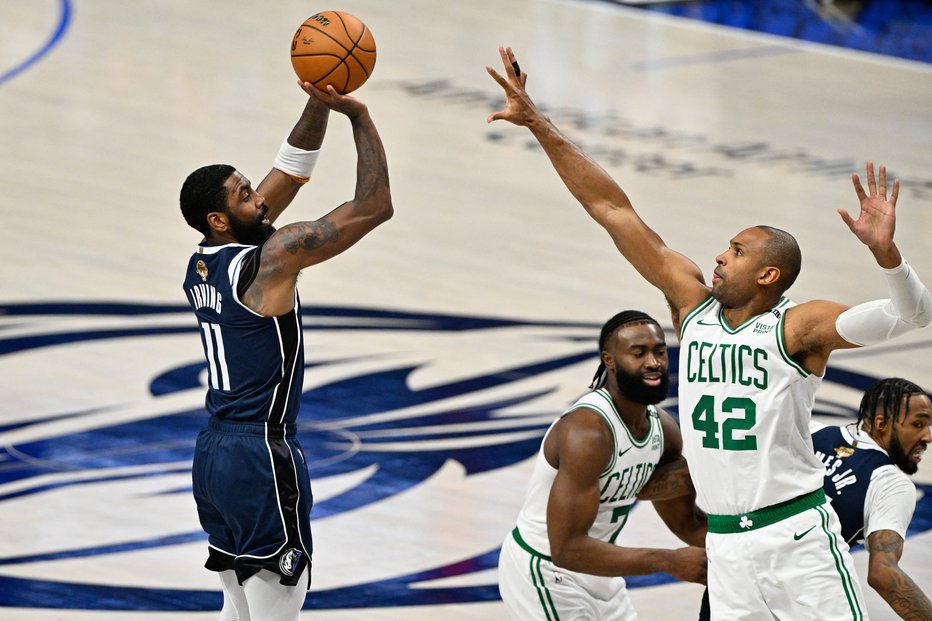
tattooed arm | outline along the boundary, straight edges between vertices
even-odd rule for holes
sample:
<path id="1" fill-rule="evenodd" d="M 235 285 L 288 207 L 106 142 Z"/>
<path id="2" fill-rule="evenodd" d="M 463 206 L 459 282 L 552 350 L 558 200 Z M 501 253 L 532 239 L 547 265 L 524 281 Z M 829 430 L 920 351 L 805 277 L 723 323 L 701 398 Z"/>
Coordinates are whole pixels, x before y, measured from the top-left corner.
<path id="1" fill-rule="evenodd" d="M 320 149 L 327 129 L 330 109 L 326 103 L 312 95 L 308 99 L 302 114 L 286 140 L 291 146 L 307 151 L 315 151 Z M 265 204 L 268 209 L 266 216 L 273 224 L 296 196 L 302 185 L 296 178 L 278 169 L 273 167 L 256 188 L 256 192 L 265 198 Z"/>
<path id="2" fill-rule="evenodd" d="M 678 425 L 671 415 L 658 407 L 658 412 L 664 436 L 664 450 L 657 467 L 637 496 L 638 500 L 649 500 L 654 501 L 663 500 L 694 493 L 695 491 L 689 473 L 686 461 L 682 454 L 682 436 Z"/>
<path id="3" fill-rule="evenodd" d="M 681 456 L 666 464 L 659 466 L 651 475 L 647 482 L 637 495 L 639 500 L 657 501 L 670 499 L 688 494 L 694 494 L 694 488 L 690 476 L 686 460 Z"/>
<path id="4" fill-rule="evenodd" d="M 293 223 L 278 229 L 264 244 L 257 276 L 243 298 L 243 302 L 251 309 L 265 316 L 276 316 L 287 312 L 293 307 L 295 287 L 298 275 L 302 269 L 327 260 L 348 249 L 377 226 L 390 218 L 393 212 L 386 159 L 381 140 L 365 104 L 351 97 L 339 95 L 331 88 L 329 93 L 322 94 L 305 82 L 305 90 L 328 105 L 332 109 L 346 115 L 351 121 L 357 154 L 356 188 L 354 197 L 318 220 Z"/>
<path id="5" fill-rule="evenodd" d="M 638 500 L 651 500 L 655 509 L 670 531 L 687 544 L 702 547 L 707 533 L 707 515 L 695 505 L 695 492 L 689 473 L 686 461 L 682 454 L 682 436 L 678 426 L 671 416 L 665 411 L 658 409 L 664 436 L 664 452 L 659 463 L 659 467 L 653 472 L 645 485 L 638 494 Z"/>
<path id="6" fill-rule="evenodd" d="M 875 589 L 902 619 L 909 621 L 920 621 L 932 619 L 932 602 L 915 583 L 898 565 L 903 552 L 904 539 L 897 533 L 890 530 L 880 530 L 870 534 L 867 538 L 866 544 L 869 554 L 868 584 Z"/>

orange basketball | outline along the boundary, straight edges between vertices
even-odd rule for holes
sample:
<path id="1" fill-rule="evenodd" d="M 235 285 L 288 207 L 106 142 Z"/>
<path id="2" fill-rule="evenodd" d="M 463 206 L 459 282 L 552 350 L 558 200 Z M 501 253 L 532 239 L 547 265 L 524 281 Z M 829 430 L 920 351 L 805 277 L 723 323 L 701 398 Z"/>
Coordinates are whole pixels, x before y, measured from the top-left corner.
<path id="1" fill-rule="evenodd" d="M 341 11 L 324 11 L 313 15 L 300 25 L 294 36 L 291 47 L 291 60 L 295 71 L 300 79 L 310 83 L 321 90 L 326 90 L 326 85 L 332 85 L 336 91 L 342 94 L 350 93 L 363 85 L 372 73 L 376 60 L 376 44 L 371 31 L 357 17 Z"/>

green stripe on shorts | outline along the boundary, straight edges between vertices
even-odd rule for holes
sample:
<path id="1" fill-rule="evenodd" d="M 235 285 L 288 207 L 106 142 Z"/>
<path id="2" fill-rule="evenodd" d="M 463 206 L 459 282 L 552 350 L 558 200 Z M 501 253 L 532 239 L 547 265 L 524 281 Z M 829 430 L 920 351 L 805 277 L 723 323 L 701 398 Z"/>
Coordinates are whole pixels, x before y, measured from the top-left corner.
<path id="1" fill-rule="evenodd" d="M 860 603 L 857 598 L 857 592 L 850 573 L 847 566 L 843 563 L 843 555 L 837 544 L 837 537 L 829 530 L 829 516 L 825 509 L 821 507 L 816 507 L 817 512 L 820 513 L 822 529 L 828 538 L 829 544 L 829 548 L 834 559 L 851 612 L 853 621 L 862 621 L 864 618 Z"/>

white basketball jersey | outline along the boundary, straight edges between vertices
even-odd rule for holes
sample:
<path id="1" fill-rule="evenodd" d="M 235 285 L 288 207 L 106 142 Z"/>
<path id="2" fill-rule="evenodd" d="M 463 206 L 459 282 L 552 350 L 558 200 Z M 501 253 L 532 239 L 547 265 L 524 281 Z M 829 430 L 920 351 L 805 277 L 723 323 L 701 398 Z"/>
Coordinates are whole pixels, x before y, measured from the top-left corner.
<path id="1" fill-rule="evenodd" d="M 709 513 L 723 515 L 739 515 L 788 500 L 821 488 L 825 468 L 814 455 L 809 428 L 812 407 L 821 378 L 810 373 L 788 355 L 785 348 L 783 327 L 785 312 L 796 304 L 783 297 L 776 307 L 733 328 L 725 320 L 719 303 L 710 297 L 686 316 L 681 327 L 678 380 L 680 421 L 686 458 L 697 493 L 697 504 Z"/>
<path id="2" fill-rule="evenodd" d="M 599 478 L 600 500 L 596 520 L 588 532 L 591 537 L 613 543 L 626 522 L 628 512 L 636 500 L 637 495 L 654 470 L 664 450 L 664 439 L 659 417 L 653 406 L 648 406 L 647 414 L 650 424 L 649 430 L 643 438 L 635 439 L 624 424 L 607 390 L 603 388 L 582 396 L 564 415 L 580 407 L 586 407 L 598 413 L 610 427 L 614 441 L 614 449 L 611 460 Z M 525 501 L 517 520 L 518 529 L 524 540 L 539 553 L 549 556 L 550 550 L 546 519 L 547 509 L 551 488 L 557 472 L 545 458 L 542 442 L 529 483 Z M 553 429 L 552 424 L 545 436 Z"/>

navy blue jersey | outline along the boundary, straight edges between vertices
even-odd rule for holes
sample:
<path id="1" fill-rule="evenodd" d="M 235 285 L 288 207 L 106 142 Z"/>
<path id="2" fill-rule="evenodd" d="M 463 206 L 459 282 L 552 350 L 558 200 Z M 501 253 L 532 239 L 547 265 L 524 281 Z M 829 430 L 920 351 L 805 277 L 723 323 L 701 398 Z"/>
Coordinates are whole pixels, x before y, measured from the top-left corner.
<path id="1" fill-rule="evenodd" d="M 864 517 L 866 497 L 873 473 L 878 468 L 893 464 L 884 452 L 865 446 L 859 446 L 856 440 L 849 441 L 838 426 L 828 426 L 813 432 L 812 437 L 813 447 L 816 455 L 827 468 L 823 487 L 840 519 L 844 539 L 850 544 L 863 541 Z"/>
<path id="2" fill-rule="evenodd" d="M 239 296 L 255 272 L 261 247 L 233 244 L 220 246 L 200 246 L 188 263 L 183 287 L 200 325 L 200 334 L 209 370 L 209 387 L 206 400 L 206 409 L 213 417 L 233 422 L 294 423 L 297 418 L 303 382 L 304 361 L 300 306 L 296 292 L 294 310 L 277 317 L 263 317 L 242 304 Z"/>

